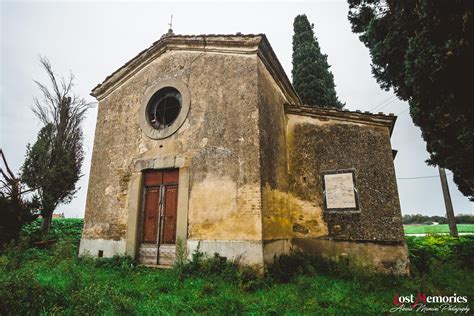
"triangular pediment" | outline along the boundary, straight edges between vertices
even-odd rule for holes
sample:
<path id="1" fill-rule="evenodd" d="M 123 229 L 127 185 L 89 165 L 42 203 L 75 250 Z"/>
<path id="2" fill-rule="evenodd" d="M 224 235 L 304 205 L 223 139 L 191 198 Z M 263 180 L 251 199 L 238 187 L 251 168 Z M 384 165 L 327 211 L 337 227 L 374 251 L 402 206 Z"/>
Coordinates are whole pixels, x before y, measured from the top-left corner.
<path id="1" fill-rule="evenodd" d="M 300 104 L 300 100 L 283 69 L 268 41 L 264 34 L 255 34 L 245 35 L 238 34 L 236 35 L 177 35 L 165 36 L 155 42 L 148 48 L 142 51 L 106 78 L 92 90 L 91 95 L 95 97 L 100 101 L 135 74 L 152 61 L 167 51 L 174 50 L 199 51 L 217 53 L 252 54 L 258 55 L 279 86 L 289 102 L 296 104 Z"/>

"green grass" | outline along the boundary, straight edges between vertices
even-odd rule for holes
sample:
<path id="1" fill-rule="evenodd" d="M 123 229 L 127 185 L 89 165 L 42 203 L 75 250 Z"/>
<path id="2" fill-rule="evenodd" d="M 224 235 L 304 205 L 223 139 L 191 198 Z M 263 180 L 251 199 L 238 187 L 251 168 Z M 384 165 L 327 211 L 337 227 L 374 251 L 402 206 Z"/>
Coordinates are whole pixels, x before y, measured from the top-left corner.
<path id="1" fill-rule="evenodd" d="M 404 225 L 404 230 L 405 234 L 430 234 L 449 233 L 449 226 L 446 224 L 442 224 L 438 225 Z M 457 228 L 459 233 L 474 233 L 474 224 L 457 224 Z"/>
<path id="2" fill-rule="evenodd" d="M 120 315 L 231 314 L 278 315 L 282 314 L 367 315 L 385 314 L 392 307 L 394 294 L 407 295 L 425 292 L 436 295 L 468 295 L 471 302 L 474 297 L 474 277 L 472 261 L 474 257 L 474 238 L 466 237 L 459 239 L 435 236 L 419 238 L 408 237 L 412 263 L 416 263 L 411 277 L 401 277 L 372 275 L 359 270 L 316 270 L 307 268 L 308 261 L 290 260 L 277 271 L 283 272 L 301 271 L 283 283 L 281 275 L 272 274 L 266 277 L 245 276 L 244 270 L 233 271 L 230 265 L 203 264 L 201 268 L 181 275 L 178 270 L 157 270 L 136 266 L 130 258 L 94 259 L 88 257 L 78 258 L 76 254 L 78 245 L 79 223 L 73 228 L 59 219 L 52 224 L 65 229 L 55 231 L 62 241 L 49 249 L 33 249 L 25 240 L 0 252 L 0 314 L 66 314 L 70 315 L 93 314 Z M 31 230 L 23 235 L 35 234 Z M 250 282 L 255 282 L 255 286 L 248 286 Z"/>

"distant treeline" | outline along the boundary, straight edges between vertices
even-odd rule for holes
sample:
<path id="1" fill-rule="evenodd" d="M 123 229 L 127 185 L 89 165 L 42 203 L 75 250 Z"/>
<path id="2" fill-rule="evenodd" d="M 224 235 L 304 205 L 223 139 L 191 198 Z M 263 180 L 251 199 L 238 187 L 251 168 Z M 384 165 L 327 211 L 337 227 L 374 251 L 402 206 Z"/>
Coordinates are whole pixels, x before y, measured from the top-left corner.
<path id="1" fill-rule="evenodd" d="M 418 214 L 414 215 L 403 215 L 403 224 L 431 224 L 432 222 L 436 222 L 440 224 L 447 224 L 447 219 L 443 216 L 430 216 Z M 455 216 L 457 224 L 474 224 L 474 215 L 460 214 Z"/>

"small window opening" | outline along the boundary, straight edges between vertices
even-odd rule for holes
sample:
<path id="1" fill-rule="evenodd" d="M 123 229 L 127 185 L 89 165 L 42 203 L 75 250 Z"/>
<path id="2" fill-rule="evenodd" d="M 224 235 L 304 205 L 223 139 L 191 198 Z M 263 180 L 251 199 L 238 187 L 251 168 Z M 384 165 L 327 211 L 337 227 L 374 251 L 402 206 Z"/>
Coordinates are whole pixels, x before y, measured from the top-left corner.
<path id="1" fill-rule="evenodd" d="M 98 257 L 101 258 L 103 257 L 103 250 L 99 250 L 98 253 Z"/>

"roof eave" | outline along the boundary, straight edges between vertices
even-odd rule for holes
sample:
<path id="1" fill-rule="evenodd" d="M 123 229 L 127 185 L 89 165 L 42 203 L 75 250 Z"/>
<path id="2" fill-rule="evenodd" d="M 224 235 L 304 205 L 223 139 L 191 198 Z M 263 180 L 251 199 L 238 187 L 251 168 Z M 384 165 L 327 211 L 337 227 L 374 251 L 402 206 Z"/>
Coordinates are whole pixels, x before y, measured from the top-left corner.
<path id="1" fill-rule="evenodd" d="M 299 105 L 285 104 L 285 113 L 289 114 L 306 116 L 311 117 L 321 117 L 337 119 L 347 121 L 352 121 L 357 123 L 361 123 L 385 127 L 388 129 L 391 137 L 397 118 L 393 113 L 386 115 L 380 112 L 376 114 L 369 112 L 343 110 L 341 109 Z"/>
<path id="2" fill-rule="evenodd" d="M 302 104 L 301 100 L 285 72 L 266 36 L 263 33 L 262 40 L 259 46 L 258 54 L 260 58 L 270 73 L 282 90 L 283 93 L 287 99 L 289 103 L 301 105 Z"/>

